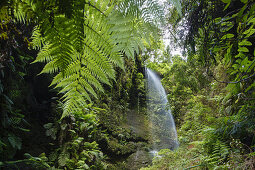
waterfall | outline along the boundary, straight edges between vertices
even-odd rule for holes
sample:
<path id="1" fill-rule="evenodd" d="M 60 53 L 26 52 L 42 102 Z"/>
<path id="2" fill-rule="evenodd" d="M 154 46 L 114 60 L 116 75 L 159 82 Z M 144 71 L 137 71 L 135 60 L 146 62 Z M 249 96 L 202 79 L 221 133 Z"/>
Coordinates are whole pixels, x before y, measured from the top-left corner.
<path id="1" fill-rule="evenodd" d="M 152 140 L 153 152 L 157 151 L 161 149 L 167 149 L 165 148 L 172 149 L 172 150 L 178 147 L 178 143 L 177 134 L 173 117 L 171 113 L 171 111 L 167 106 L 168 101 L 166 93 L 161 83 L 159 76 L 158 76 L 151 70 L 147 68 L 146 67 L 147 87 L 147 111 L 150 118 L 151 140 Z"/>

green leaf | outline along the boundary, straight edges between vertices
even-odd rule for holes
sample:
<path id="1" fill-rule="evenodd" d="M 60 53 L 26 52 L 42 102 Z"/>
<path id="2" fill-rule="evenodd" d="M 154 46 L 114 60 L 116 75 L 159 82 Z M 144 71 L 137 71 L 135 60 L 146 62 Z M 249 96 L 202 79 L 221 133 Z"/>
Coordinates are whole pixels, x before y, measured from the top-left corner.
<path id="1" fill-rule="evenodd" d="M 46 129 L 50 129 L 53 125 L 53 123 L 46 123 L 48 124 L 44 124 L 43 127 Z"/>
<path id="2" fill-rule="evenodd" d="M 237 58 L 243 58 L 245 55 L 241 52 L 240 52 L 234 57 Z"/>
<path id="3" fill-rule="evenodd" d="M 253 44 L 249 41 L 247 41 L 246 39 L 238 43 L 238 45 L 243 46 L 251 46 Z"/>
<path id="4" fill-rule="evenodd" d="M 58 154 L 57 151 L 54 151 L 50 153 L 49 157 L 49 161 L 54 161 L 58 158 Z"/>
<path id="5" fill-rule="evenodd" d="M 240 52 L 249 52 L 248 48 L 244 47 L 239 47 L 238 50 Z"/>
<path id="6" fill-rule="evenodd" d="M 14 104 L 10 98 L 4 94 L 3 95 L 4 97 L 9 104 L 13 105 Z"/>
<path id="7" fill-rule="evenodd" d="M 242 34 L 248 34 L 244 37 L 247 38 L 248 38 L 255 33 L 255 29 L 252 28 L 251 30 L 251 28 L 247 30 Z"/>
<path id="8" fill-rule="evenodd" d="M 21 138 L 18 137 L 13 134 L 9 134 L 8 139 L 8 140 L 13 148 L 16 148 L 20 150 L 22 145 L 22 141 Z"/>
<path id="9" fill-rule="evenodd" d="M 46 132 L 46 136 L 50 136 L 53 140 L 56 140 L 57 129 L 55 128 L 49 128 L 51 129 L 47 129 Z"/>
<path id="10" fill-rule="evenodd" d="M 26 74 L 22 72 L 18 72 L 18 74 L 22 77 L 24 77 Z"/>
<path id="11" fill-rule="evenodd" d="M 248 1 L 249 0 L 240 0 L 242 3 L 246 4 Z"/>
<path id="12" fill-rule="evenodd" d="M 251 19 L 248 23 L 248 24 L 253 23 L 254 25 L 255 21 L 255 18 Z"/>
<path id="13" fill-rule="evenodd" d="M 232 1 L 230 0 L 220 0 L 224 3 L 230 3 Z"/>
<path id="14" fill-rule="evenodd" d="M 221 32 L 226 32 L 230 30 L 232 27 L 233 29 L 234 24 L 232 22 L 228 21 L 224 22 L 221 23 L 222 29 L 221 27 Z"/>
<path id="15" fill-rule="evenodd" d="M 29 129 L 27 129 L 19 127 L 17 128 L 21 130 L 21 131 L 28 132 L 31 130 Z"/>
<path id="16" fill-rule="evenodd" d="M 0 140 L 0 147 L 4 146 L 8 146 Z"/>
<path id="17" fill-rule="evenodd" d="M 225 7 L 223 10 L 224 11 L 228 8 L 231 3 L 230 1 Z"/>
<path id="18" fill-rule="evenodd" d="M 28 153 L 26 153 L 24 154 L 25 158 L 32 158 L 32 156 Z"/>
<path id="19" fill-rule="evenodd" d="M 242 16 L 247 6 L 247 4 L 245 4 L 238 13 L 237 17 L 240 19 Z"/>
<path id="20" fill-rule="evenodd" d="M 59 155 L 58 161 L 59 165 L 63 167 L 64 166 L 66 165 L 68 158 L 69 160 L 69 155 L 67 153 L 63 152 Z"/>
<path id="21" fill-rule="evenodd" d="M 234 37 L 234 34 L 228 34 L 224 35 L 221 39 L 224 39 L 222 40 L 229 38 L 227 39 L 232 38 Z"/>
<path id="22" fill-rule="evenodd" d="M 255 83 L 252 84 L 244 91 L 247 92 L 254 87 L 255 87 Z"/>
<path id="23" fill-rule="evenodd" d="M 87 169 L 89 169 L 89 167 L 85 162 L 82 167 L 82 168 Z"/>
<path id="24" fill-rule="evenodd" d="M 236 71 L 239 67 L 239 64 L 233 64 L 232 66 Z"/>

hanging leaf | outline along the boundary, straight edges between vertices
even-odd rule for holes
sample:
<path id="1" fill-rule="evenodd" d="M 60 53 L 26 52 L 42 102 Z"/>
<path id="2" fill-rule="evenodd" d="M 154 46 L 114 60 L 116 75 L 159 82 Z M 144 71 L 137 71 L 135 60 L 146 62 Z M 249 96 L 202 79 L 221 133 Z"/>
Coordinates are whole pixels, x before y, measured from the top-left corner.
<path id="1" fill-rule="evenodd" d="M 243 46 L 251 46 L 253 44 L 249 41 L 247 41 L 246 39 L 238 43 L 238 45 Z"/>
<path id="2" fill-rule="evenodd" d="M 225 35 L 221 38 L 222 40 L 232 38 L 234 37 L 234 34 L 227 34 Z"/>
<path id="3" fill-rule="evenodd" d="M 245 91 L 246 92 L 247 92 L 251 89 L 255 87 L 255 82 L 249 86 Z"/>
<path id="4" fill-rule="evenodd" d="M 252 25 L 250 29 L 246 30 L 243 34 L 248 34 L 244 37 L 247 38 L 254 34 L 255 33 L 255 29 L 251 28 L 254 27 Z"/>
<path id="5" fill-rule="evenodd" d="M 249 52 L 248 48 L 244 47 L 239 47 L 238 50 L 240 52 Z"/>
<path id="6" fill-rule="evenodd" d="M 4 94 L 3 95 L 3 96 L 6 100 L 6 102 L 9 102 L 7 103 L 13 105 L 14 104 L 10 98 Z"/>
<path id="7" fill-rule="evenodd" d="M 242 3 L 246 4 L 248 1 L 249 0 L 241 0 Z"/>
<path id="8" fill-rule="evenodd" d="M 255 18 L 251 19 L 248 23 L 248 24 L 253 23 L 254 25 L 255 21 Z"/>
<path id="9" fill-rule="evenodd" d="M 230 3 L 232 1 L 230 0 L 220 0 L 224 3 Z"/>
<path id="10" fill-rule="evenodd" d="M 222 0 L 222 2 L 227 4 L 224 9 L 224 11 L 228 8 L 231 3 L 231 0 Z"/>
<path id="11" fill-rule="evenodd" d="M 20 150 L 22 145 L 22 141 L 21 138 L 18 137 L 13 134 L 9 134 L 8 139 L 8 140 L 13 148 L 16 148 Z"/>
<path id="12" fill-rule="evenodd" d="M 48 124 L 44 124 L 43 127 L 46 129 L 50 129 L 53 125 L 53 123 L 46 123 Z"/>
<path id="13" fill-rule="evenodd" d="M 64 152 L 64 150 L 59 156 L 58 161 L 59 165 L 63 167 L 64 166 L 66 165 L 67 161 L 68 160 L 70 156 L 68 152 Z"/>

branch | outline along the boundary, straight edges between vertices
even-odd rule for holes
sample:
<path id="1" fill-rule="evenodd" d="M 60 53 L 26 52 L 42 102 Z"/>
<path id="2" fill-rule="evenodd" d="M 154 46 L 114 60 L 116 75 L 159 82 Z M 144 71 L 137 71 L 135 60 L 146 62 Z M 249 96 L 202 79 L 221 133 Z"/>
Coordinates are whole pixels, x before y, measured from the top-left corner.
<path id="1" fill-rule="evenodd" d="M 240 99 L 247 100 L 255 100 L 255 98 L 242 98 Z"/>
<path id="2" fill-rule="evenodd" d="M 248 71 L 251 67 L 255 61 L 255 59 L 249 66 L 244 73 L 240 76 L 238 77 L 241 78 L 246 74 L 247 74 Z"/>
<path id="3" fill-rule="evenodd" d="M 85 4 L 87 4 L 95 9 L 99 12 L 104 16 L 107 17 L 103 11 L 102 11 L 94 5 L 89 2 L 85 2 Z"/>
<path id="4" fill-rule="evenodd" d="M 246 78 L 242 79 L 238 81 L 233 82 L 219 81 L 219 80 L 215 78 L 215 76 L 211 74 L 212 75 L 208 75 L 212 77 L 216 80 L 216 81 L 220 83 L 233 84 L 239 83 L 243 81 L 245 81 L 249 79 L 250 79 L 250 78 L 255 76 L 255 72 L 254 74 Z"/>
<path id="5" fill-rule="evenodd" d="M 212 79 L 214 79 L 218 82 L 220 83 L 233 84 L 239 83 L 243 81 L 245 81 L 249 79 L 254 76 L 255 76 L 255 73 L 252 75 L 246 78 L 242 79 L 238 81 L 232 82 L 220 81 L 216 78 L 215 77 L 213 74 L 209 74 L 208 71 L 209 73 L 209 67 L 207 67 L 207 76 L 208 75 L 212 77 L 214 78 Z M 246 74 L 247 74 L 247 72 L 251 67 L 254 63 L 255 61 L 255 59 L 246 70 L 243 74 L 240 74 L 242 75 L 238 77 L 241 78 Z"/>

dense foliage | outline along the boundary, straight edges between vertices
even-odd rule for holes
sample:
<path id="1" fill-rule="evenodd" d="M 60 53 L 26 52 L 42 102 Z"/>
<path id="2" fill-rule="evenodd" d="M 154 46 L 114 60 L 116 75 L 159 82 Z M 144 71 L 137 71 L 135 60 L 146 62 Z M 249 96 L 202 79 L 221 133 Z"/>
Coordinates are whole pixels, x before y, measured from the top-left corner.
<path id="1" fill-rule="evenodd" d="M 135 144 L 130 141 L 146 141 L 135 136 L 121 128 L 118 132 L 114 132 L 120 123 L 119 116 L 124 113 L 114 114 L 111 118 L 111 114 L 118 111 L 123 107 L 126 112 L 130 96 L 138 92 L 144 94 L 143 77 L 140 66 L 138 71 L 134 62 L 140 63 L 139 56 L 150 42 L 149 37 L 160 37 L 158 25 L 164 20 L 162 7 L 155 1 L 92 1 L 88 0 L 80 1 L 52 1 L 16 0 L 14 1 L 1 1 L 1 79 L 0 83 L 1 111 L 1 130 L 0 147 L 1 155 L 0 166 L 6 168 L 21 168 L 29 165 L 35 168 L 104 169 L 108 166 L 103 163 L 104 156 L 101 149 L 113 155 L 129 155 L 134 152 Z M 96 103 L 94 108 L 101 107 L 107 110 L 102 109 L 98 112 L 89 111 L 92 106 L 88 103 Z M 139 106 L 144 104 L 144 95 L 138 96 Z M 113 105 L 123 94 L 124 98 L 121 103 Z M 28 141 L 35 135 L 39 135 L 39 140 Z M 117 95 L 114 91 L 115 88 L 122 90 Z M 27 150 L 31 146 L 35 146 L 39 149 Z M 108 120 L 98 122 L 99 117 Z M 115 70 L 118 70 L 121 74 L 117 76 Z M 125 72 L 125 66 L 128 76 L 123 76 Z M 45 65 L 36 63 L 45 61 Z M 56 86 L 50 90 L 47 86 Z M 124 136 L 120 133 L 126 133 L 124 138 L 118 136 Z M 116 125 L 108 124 L 116 121 Z M 124 66 L 128 61 L 131 65 Z M 102 146 L 99 150 L 98 143 Z M 44 75 L 48 73 L 53 75 Z"/>
<path id="2" fill-rule="evenodd" d="M 180 36 L 179 43 L 184 43 L 187 54 L 186 59 L 176 56 L 172 57 L 170 65 L 164 64 L 164 59 L 160 64 L 150 63 L 149 66 L 159 71 L 164 77 L 162 81 L 168 91 L 169 102 L 178 125 L 178 133 L 181 146 L 178 150 L 174 151 L 165 150 L 159 153 L 163 157 L 154 160 L 153 166 L 147 169 L 173 169 L 177 167 L 187 169 L 195 168 L 204 169 L 253 169 L 255 165 L 254 158 L 254 146 L 255 142 L 254 125 L 255 121 L 254 112 L 254 82 L 255 68 L 254 31 L 255 5 L 253 1 L 224 0 L 222 1 L 201 1 L 187 2 L 183 1 L 183 18 L 178 17 L 172 8 L 170 10 L 169 21 L 177 37 Z M 183 35 L 183 29 L 188 30 Z"/>
<path id="3" fill-rule="evenodd" d="M 0 4 L 0 109 L 0 168 L 9 169 L 135 169 L 142 168 L 150 169 L 255 169 L 255 163 L 255 101 L 255 27 L 255 3 L 251 0 L 207 0 L 181 1 L 175 0 L 165 2 L 165 8 L 155 0 L 84 0 L 80 1 L 70 0 L 65 1 L 15 0 L 2 0 Z M 176 123 L 180 146 L 177 150 L 162 149 L 150 164 L 148 153 L 152 146 L 153 140 L 149 133 L 149 116 L 146 110 L 146 94 L 145 65 L 158 73 L 162 78 L 162 83 L 167 92 L 169 104 Z M 174 45 L 164 47 L 161 35 L 162 28 L 169 29 Z M 183 47 L 183 56 L 172 55 L 171 50 L 176 46 Z"/>

